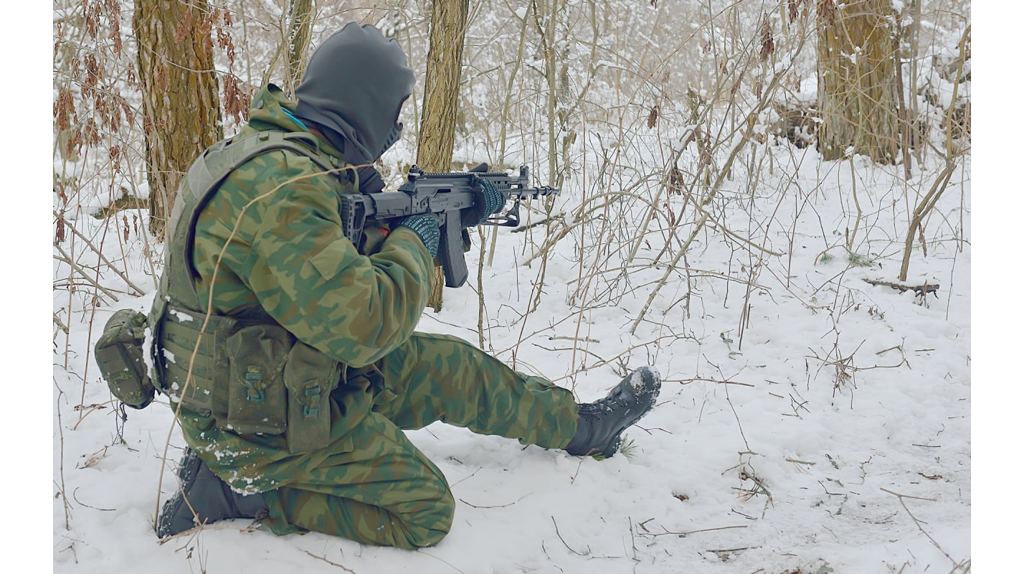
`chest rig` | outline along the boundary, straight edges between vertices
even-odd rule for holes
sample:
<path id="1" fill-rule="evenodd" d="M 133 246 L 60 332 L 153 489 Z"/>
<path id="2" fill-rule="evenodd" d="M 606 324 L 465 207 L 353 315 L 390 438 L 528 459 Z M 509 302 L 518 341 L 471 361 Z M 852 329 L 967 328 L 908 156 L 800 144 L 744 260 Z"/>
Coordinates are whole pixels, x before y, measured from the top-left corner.
<path id="1" fill-rule="evenodd" d="M 194 284 L 199 275 L 192 263 L 195 229 L 200 213 L 226 178 L 246 162 L 266 152 L 281 150 L 309 158 L 315 166 L 348 184 L 355 180 L 352 170 L 338 170 L 344 165 L 339 159 L 319 151 L 315 137 L 306 133 L 267 132 L 219 141 L 192 164 L 180 187 L 169 225 L 172 233 L 165 250 L 165 266 L 148 321 L 153 339 L 151 354 L 155 387 L 184 408 L 202 417 L 211 417 L 218 428 L 246 434 L 286 435 L 291 452 L 303 452 L 325 446 L 331 428 L 329 395 L 339 382 L 341 365 L 323 353 L 299 341 L 261 309 L 250 310 L 238 317 L 206 313 L 207 302 L 200 300 Z"/>

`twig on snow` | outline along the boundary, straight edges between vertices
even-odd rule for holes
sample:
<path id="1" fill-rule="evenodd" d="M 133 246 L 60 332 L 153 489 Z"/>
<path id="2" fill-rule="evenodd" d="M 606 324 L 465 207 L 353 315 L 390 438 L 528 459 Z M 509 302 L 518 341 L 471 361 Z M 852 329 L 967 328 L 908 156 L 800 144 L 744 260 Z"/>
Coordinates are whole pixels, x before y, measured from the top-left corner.
<path id="1" fill-rule="evenodd" d="M 737 385 L 746 387 L 755 388 L 754 384 L 733 381 L 725 380 L 719 380 L 700 377 L 693 377 L 695 378 L 679 379 L 662 379 L 662 382 L 673 382 L 683 384 L 689 384 L 695 382 L 706 382 L 727 385 Z"/>
<path id="2" fill-rule="evenodd" d="M 505 504 L 501 505 L 485 506 L 475 505 L 466 501 L 461 498 L 459 500 L 464 503 L 474 508 L 481 509 L 486 509 L 505 508 L 515 504 L 527 497 L 533 493 L 527 493 L 518 499 L 512 502 Z"/>
<path id="3" fill-rule="evenodd" d="M 322 561 L 346 571 L 352 574 L 356 574 L 354 571 L 342 565 L 336 563 L 329 560 L 324 557 L 321 557 L 304 550 L 305 553 L 314 558 Z"/>
<path id="4" fill-rule="evenodd" d="M 586 556 L 575 550 L 569 546 L 561 535 L 558 528 L 557 523 L 552 515 L 551 519 L 552 519 L 556 533 L 559 538 L 563 543 L 568 550 L 577 555 L 582 557 Z"/>
<path id="5" fill-rule="evenodd" d="M 80 487 L 77 487 L 73 492 L 73 497 L 75 501 L 80 505 L 84 507 L 100 511 L 112 512 L 117 510 L 112 508 L 111 509 L 95 507 L 86 504 L 81 502 L 77 497 L 77 493 Z"/>
<path id="6" fill-rule="evenodd" d="M 954 566 L 954 571 L 958 568 L 960 568 L 963 563 L 952 558 L 939 544 L 932 536 L 925 531 L 920 522 L 913 514 L 905 504 L 904 499 L 905 498 L 935 502 L 935 499 L 903 495 L 881 487 L 882 491 L 893 495 L 897 497 L 901 505 L 914 522 L 920 531 L 931 541 L 933 545 L 949 559 Z"/>
<path id="7" fill-rule="evenodd" d="M 666 530 L 660 533 L 649 533 L 639 534 L 640 536 L 647 537 L 655 537 L 667 535 L 675 535 L 680 537 L 684 537 L 693 534 L 713 531 L 717 531 L 731 529 L 748 528 L 748 525 L 736 525 L 732 526 L 728 526 L 695 530 L 679 532 L 674 532 Z"/>
<path id="8" fill-rule="evenodd" d="M 462 573 L 460 574 L 465 574 L 465 572 L 443 559 L 437 556 L 427 553 L 421 549 L 417 552 L 420 554 L 426 555 L 447 565 L 456 571 Z"/>
<path id="9" fill-rule="evenodd" d="M 864 279 L 864 281 L 874 286 L 884 286 L 889 287 L 902 293 L 911 290 L 915 291 L 919 296 L 923 296 L 927 294 L 935 294 L 936 296 L 941 286 L 937 283 L 934 284 L 926 282 L 921 285 L 908 285 L 880 280 Z"/>

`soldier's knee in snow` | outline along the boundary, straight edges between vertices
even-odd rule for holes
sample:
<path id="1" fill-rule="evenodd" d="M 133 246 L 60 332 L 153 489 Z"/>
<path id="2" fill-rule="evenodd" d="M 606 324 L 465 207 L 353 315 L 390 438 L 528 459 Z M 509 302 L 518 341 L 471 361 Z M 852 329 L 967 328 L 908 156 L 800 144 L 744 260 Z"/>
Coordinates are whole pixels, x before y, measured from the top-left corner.
<path id="1" fill-rule="evenodd" d="M 455 504 L 454 498 L 450 490 L 445 486 L 443 494 L 438 500 L 432 502 L 430 508 L 407 518 L 403 532 L 410 547 L 417 548 L 433 546 L 437 544 L 450 532 L 454 518 Z"/>

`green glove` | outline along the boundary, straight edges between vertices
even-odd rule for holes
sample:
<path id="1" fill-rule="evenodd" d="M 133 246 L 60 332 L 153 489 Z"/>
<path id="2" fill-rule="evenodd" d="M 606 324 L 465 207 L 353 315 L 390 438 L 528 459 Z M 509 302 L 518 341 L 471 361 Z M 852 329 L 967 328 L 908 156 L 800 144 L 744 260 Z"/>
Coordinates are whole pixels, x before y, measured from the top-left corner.
<path id="1" fill-rule="evenodd" d="M 505 201 L 504 197 L 497 189 L 495 185 L 486 179 L 481 178 L 477 180 L 479 184 L 479 188 L 477 192 L 479 196 L 473 207 L 463 212 L 462 227 L 471 227 L 476 226 L 486 221 L 489 216 L 500 211 L 504 205 Z"/>

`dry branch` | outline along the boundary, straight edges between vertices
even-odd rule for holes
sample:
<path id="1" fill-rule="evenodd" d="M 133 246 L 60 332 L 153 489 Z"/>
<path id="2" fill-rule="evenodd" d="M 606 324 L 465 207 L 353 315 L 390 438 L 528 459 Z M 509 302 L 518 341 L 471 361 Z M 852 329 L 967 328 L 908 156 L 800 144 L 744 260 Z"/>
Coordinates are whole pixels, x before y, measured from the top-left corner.
<path id="1" fill-rule="evenodd" d="M 53 246 L 59 251 L 61 255 L 53 255 L 53 259 L 67 264 L 91 285 L 99 291 L 105 294 L 115 302 L 119 301 L 118 297 L 111 291 L 101 285 L 93 278 L 88 275 L 85 269 L 78 265 L 63 249 L 58 243 Z"/>
<path id="2" fill-rule="evenodd" d="M 926 216 L 930 213 L 947 187 L 956 165 L 951 157 L 947 162 L 945 168 L 936 179 L 928 193 L 922 201 L 915 209 L 911 221 L 905 243 L 903 259 L 899 275 L 899 281 L 906 281 L 909 269 L 910 258 L 915 237 Z"/>
<path id="3" fill-rule="evenodd" d="M 712 528 L 700 529 L 690 531 L 674 532 L 665 530 L 664 532 L 658 533 L 652 533 L 638 534 L 643 537 L 655 537 L 669 535 L 673 535 L 683 537 L 693 534 L 707 532 L 734 529 L 743 529 L 749 527 L 746 525 L 736 525 L 732 526 L 728 526 Z"/>
<path id="4" fill-rule="evenodd" d="M 908 285 L 897 283 L 878 280 L 864 279 L 865 282 L 875 286 L 885 286 L 903 292 L 914 290 L 918 295 L 933 294 L 937 294 L 940 288 L 940 284 L 925 283 L 921 285 Z"/>
<path id="5" fill-rule="evenodd" d="M 881 488 L 882 491 L 896 496 L 903 508 L 914 522 L 918 528 L 932 543 L 936 548 L 952 562 L 955 568 L 960 567 L 961 563 L 951 557 L 927 531 L 925 531 L 920 520 L 916 518 L 906 505 L 903 498 L 907 498 L 935 502 L 935 499 L 909 496 L 900 494 L 884 488 Z"/>
<path id="6" fill-rule="evenodd" d="M 352 574 L 356 574 L 354 571 L 340 564 L 338 564 L 329 560 L 324 557 L 321 557 L 304 550 L 305 553 L 314 558 L 341 569 Z"/>
<path id="7" fill-rule="evenodd" d="M 109 268 L 125 281 L 128 286 L 136 292 L 132 295 L 142 295 L 146 292 L 138 287 L 107 258 L 103 254 L 100 249 L 95 246 L 86 236 L 76 229 L 75 225 L 70 225 L 66 227 L 71 230 L 74 234 L 80 238 L 96 253 L 102 262 L 107 264 Z M 54 211 L 53 213 L 55 217 L 61 217 Z"/>

